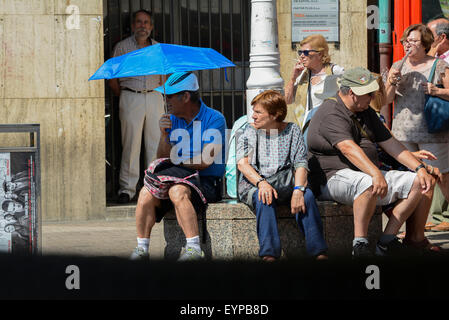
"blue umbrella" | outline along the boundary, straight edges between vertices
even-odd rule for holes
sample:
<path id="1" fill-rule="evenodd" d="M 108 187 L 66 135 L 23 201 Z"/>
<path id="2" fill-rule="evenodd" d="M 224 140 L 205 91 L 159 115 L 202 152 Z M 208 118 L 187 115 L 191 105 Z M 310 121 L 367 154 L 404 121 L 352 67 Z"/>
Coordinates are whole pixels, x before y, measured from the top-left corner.
<path id="1" fill-rule="evenodd" d="M 136 76 L 168 74 L 176 72 L 211 69 L 236 66 L 231 61 L 213 49 L 169 44 L 159 43 L 133 51 L 121 56 L 109 59 L 91 76 L 89 80 L 107 79 Z"/>

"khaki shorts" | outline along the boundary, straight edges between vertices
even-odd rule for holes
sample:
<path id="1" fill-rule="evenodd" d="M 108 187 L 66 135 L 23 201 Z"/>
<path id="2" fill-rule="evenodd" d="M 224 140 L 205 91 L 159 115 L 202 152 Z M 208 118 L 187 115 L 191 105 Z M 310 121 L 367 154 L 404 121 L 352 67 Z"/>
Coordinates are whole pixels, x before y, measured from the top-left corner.
<path id="1" fill-rule="evenodd" d="M 425 150 L 429 151 L 434 154 L 437 158 L 437 160 L 424 160 L 425 163 L 433 166 L 439 168 L 441 173 L 449 173 L 449 143 L 416 143 L 404 142 L 400 141 L 409 151 L 413 152 L 421 150 Z"/>
<path id="2" fill-rule="evenodd" d="M 355 199 L 372 186 L 372 177 L 360 171 L 356 171 L 349 169 L 343 169 L 338 171 L 328 180 L 327 184 L 321 187 L 321 194 L 319 200 L 335 201 L 343 204 L 352 206 Z M 400 199 L 407 199 L 414 181 L 416 177 L 416 173 L 405 171 L 400 171 L 392 170 L 390 171 L 381 171 L 388 185 L 388 194 L 383 198 L 378 197 L 377 204 L 378 206 L 382 206 L 390 204 Z"/>

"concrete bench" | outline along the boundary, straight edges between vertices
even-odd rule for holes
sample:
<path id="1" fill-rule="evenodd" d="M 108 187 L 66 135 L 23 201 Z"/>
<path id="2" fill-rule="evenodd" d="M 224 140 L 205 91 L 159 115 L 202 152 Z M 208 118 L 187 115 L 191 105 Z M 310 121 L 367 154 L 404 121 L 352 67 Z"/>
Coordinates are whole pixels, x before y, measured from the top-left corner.
<path id="1" fill-rule="evenodd" d="M 199 216 L 200 236 L 202 240 L 202 247 L 208 259 L 258 259 L 259 244 L 257 239 L 255 214 L 245 205 L 234 200 L 225 200 L 219 203 L 209 204 L 205 218 L 205 236 L 202 227 L 203 219 Z M 353 218 L 352 207 L 341 205 L 333 202 L 317 201 L 323 223 L 324 233 L 329 249 L 329 254 L 336 255 L 350 255 L 352 249 L 353 231 Z M 278 225 L 283 253 L 282 257 L 297 257 L 306 255 L 304 236 L 297 226 L 296 221 L 289 211 L 289 206 L 278 207 Z M 163 219 L 164 236 L 166 244 L 164 255 L 166 259 L 177 259 L 182 248 L 185 244 L 185 237 L 177 222 L 175 213 L 171 210 Z M 371 245 L 375 245 L 382 230 L 382 216 L 379 208 L 374 215 L 369 227 L 369 238 Z"/>

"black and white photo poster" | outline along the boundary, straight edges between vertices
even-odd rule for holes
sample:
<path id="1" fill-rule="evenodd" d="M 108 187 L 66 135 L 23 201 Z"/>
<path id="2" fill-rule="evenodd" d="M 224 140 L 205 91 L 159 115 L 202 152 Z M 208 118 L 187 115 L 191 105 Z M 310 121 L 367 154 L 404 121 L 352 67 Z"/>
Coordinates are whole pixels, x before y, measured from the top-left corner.
<path id="1" fill-rule="evenodd" d="M 2 152 L 0 155 L 0 253 L 27 254 L 37 253 L 37 226 L 36 197 L 36 182 L 34 154 L 29 152 Z"/>

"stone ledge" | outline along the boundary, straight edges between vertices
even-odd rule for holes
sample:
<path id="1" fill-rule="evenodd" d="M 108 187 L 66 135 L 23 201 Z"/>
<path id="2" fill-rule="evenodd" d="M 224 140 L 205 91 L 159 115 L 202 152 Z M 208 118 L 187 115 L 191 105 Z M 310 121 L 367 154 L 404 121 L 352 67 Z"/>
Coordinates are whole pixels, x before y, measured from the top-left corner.
<path id="1" fill-rule="evenodd" d="M 209 205 L 206 214 L 206 232 L 203 236 L 203 220 L 199 216 L 200 236 L 202 240 L 202 246 L 208 259 L 257 259 L 259 246 L 257 236 L 255 214 L 245 205 L 234 200 L 226 200 L 222 202 Z M 318 201 L 318 205 L 322 218 L 324 235 L 328 245 L 330 254 L 351 255 L 353 235 L 353 216 L 351 207 L 327 201 Z M 278 207 L 278 225 L 284 257 L 295 257 L 305 255 L 305 243 L 303 234 L 299 229 L 294 218 L 290 213 L 288 206 Z M 166 244 L 164 256 L 168 259 L 176 259 L 185 243 L 184 235 L 177 222 L 174 211 L 170 211 L 163 219 L 164 235 Z M 379 208 L 374 216 L 370 224 L 368 235 L 371 245 L 375 244 L 382 230 L 382 216 Z"/>
<path id="2" fill-rule="evenodd" d="M 248 206 L 236 200 L 225 200 L 218 203 L 210 204 L 207 210 L 207 219 L 222 220 L 231 220 L 254 219 L 254 214 Z M 321 216 L 352 216 L 352 207 L 345 206 L 329 201 L 317 201 Z M 278 208 L 278 218 L 290 218 L 291 216 L 289 207 L 283 206 Z M 166 215 L 167 218 L 174 218 L 174 212 L 171 212 Z"/>

